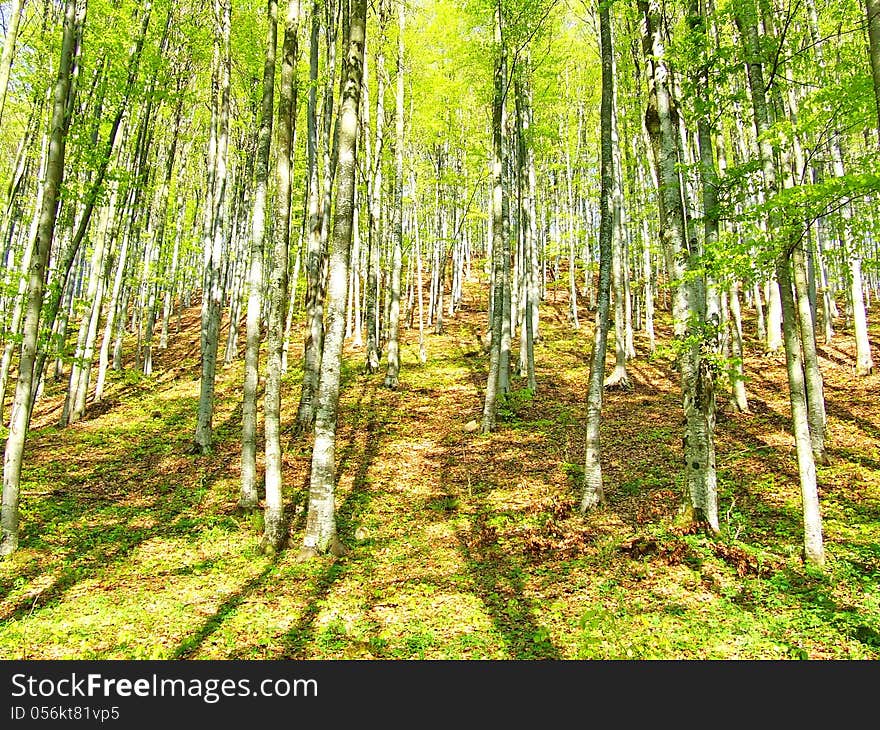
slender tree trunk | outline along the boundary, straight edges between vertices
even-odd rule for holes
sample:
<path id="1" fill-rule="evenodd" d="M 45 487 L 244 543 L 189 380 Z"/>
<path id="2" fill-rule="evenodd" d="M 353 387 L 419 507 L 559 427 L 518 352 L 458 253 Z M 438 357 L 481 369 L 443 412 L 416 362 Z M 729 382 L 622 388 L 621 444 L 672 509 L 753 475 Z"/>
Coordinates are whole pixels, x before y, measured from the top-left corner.
<path id="1" fill-rule="evenodd" d="M 124 320 L 125 316 L 124 307 L 119 306 L 124 284 L 124 279 L 128 258 L 130 231 L 126 230 L 115 265 L 116 270 L 108 310 L 98 361 L 99 367 L 95 386 L 94 403 L 102 402 L 106 375 L 110 361 L 110 347 L 114 340 L 118 319 Z"/>
<path id="2" fill-rule="evenodd" d="M 684 451 L 689 499 L 688 509 L 694 521 L 704 524 L 710 532 L 718 532 L 717 497 L 713 427 L 714 390 L 708 366 L 701 356 L 702 328 L 706 320 L 705 282 L 700 273 L 699 253 L 694 242 L 688 240 L 679 166 L 679 132 L 676 122 L 678 112 L 672 92 L 659 23 L 659 2 L 640 0 L 639 4 L 644 20 L 644 51 L 650 67 L 649 87 L 650 93 L 645 123 L 651 137 L 660 190 L 661 228 L 669 276 L 676 283 L 673 301 L 674 334 L 681 344 L 679 364 L 685 426 Z"/>
<path id="3" fill-rule="evenodd" d="M 734 361 L 734 373 L 731 384 L 734 404 L 738 411 L 745 413 L 749 412 L 748 400 L 745 386 L 743 366 L 743 358 L 744 352 L 742 334 L 742 318 L 739 287 L 738 281 L 733 281 L 729 288 L 730 325 L 732 349 Z"/>
<path id="4" fill-rule="evenodd" d="M 109 204 L 102 212 L 100 225 L 90 264 L 90 273 L 86 297 L 87 309 L 81 321 L 77 348 L 71 370 L 67 396 L 63 410 L 61 423 L 62 427 L 79 420 L 84 416 L 88 387 L 89 375 L 103 300 L 105 272 L 105 254 L 109 229 L 115 216 L 118 186 L 114 185 Z"/>
<path id="5" fill-rule="evenodd" d="M 164 244 L 167 224 L 170 191 L 174 173 L 183 103 L 182 90 L 178 84 L 179 99 L 176 105 L 172 125 L 172 133 L 164 174 L 157 197 L 156 209 L 158 218 L 154 238 L 154 250 L 155 265 L 157 269 Z M 148 303 L 148 318 L 145 341 L 144 354 L 144 374 L 149 376 L 152 372 L 153 346 L 153 336 L 156 314 L 158 291 L 158 283 L 148 281 L 149 292 Z M 172 198 L 172 208 L 174 203 Z"/>
<path id="6" fill-rule="evenodd" d="M 230 86 L 231 64 L 230 32 L 231 26 L 231 0 L 215 0 L 217 44 L 220 48 L 218 76 L 219 86 L 216 98 L 217 110 L 216 151 L 214 161 L 215 168 L 209 227 L 209 235 L 206 239 L 206 268 L 203 311 L 203 338 L 200 392 L 193 449 L 197 453 L 207 453 L 212 448 L 213 436 L 212 422 L 214 407 L 214 394 L 220 323 L 222 312 L 222 269 L 226 242 L 225 215 L 228 181 L 227 167 L 230 126 Z"/>
<path id="7" fill-rule="evenodd" d="M 319 58 L 320 13 L 322 9 L 320 0 L 314 0 L 312 8 L 312 19 L 310 39 L 310 79 L 307 115 L 308 201 L 308 232 L 305 261 L 307 282 L 306 295 L 306 315 L 307 327 L 304 344 L 303 378 L 297 414 L 296 433 L 301 435 L 311 429 L 315 414 L 315 395 L 317 390 L 324 336 L 323 309 L 321 293 L 323 267 L 322 242 L 323 214 L 322 200 L 324 196 L 322 186 L 330 183 L 322 178 L 318 156 L 319 152 L 317 97 Z M 331 111 L 325 108 L 325 115 Z"/>
<path id="8" fill-rule="evenodd" d="M 177 283 L 180 258 L 180 248 L 184 214 L 186 207 L 185 201 L 178 200 L 178 216 L 170 268 L 167 279 L 167 283 L 164 296 L 159 348 L 163 350 L 167 349 L 169 342 L 169 323 L 177 292 Z"/>
<path id="9" fill-rule="evenodd" d="M 623 176 L 617 115 L 617 91 L 612 86 L 611 124 L 611 138 L 613 161 L 613 186 L 612 191 L 613 235 L 612 282 L 614 305 L 615 365 L 613 372 L 605 381 L 605 387 L 627 390 L 631 387 L 626 367 L 627 355 L 626 322 L 627 292 L 624 284 L 626 263 L 625 250 L 626 227 L 623 187 Z M 616 65 L 612 55 L 612 72 L 616 77 Z"/>
<path id="10" fill-rule="evenodd" d="M 9 9 L 9 23 L 4 40 L 3 50 L 0 56 L 0 122 L 2 120 L 11 68 L 20 25 L 23 6 L 23 0 L 13 0 Z"/>
<path id="11" fill-rule="evenodd" d="M 823 381 L 818 358 L 814 324 L 808 295 L 804 255 L 802 248 L 796 246 L 791 255 L 791 269 L 794 288 L 795 304 L 802 350 L 810 435 L 814 460 L 817 464 L 828 465 L 830 461 L 825 449 L 826 416 Z"/>
<path id="12" fill-rule="evenodd" d="M 531 89 L 527 83 L 518 79 L 516 89 L 517 98 L 518 142 L 518 175 L 521 191 L 520 209 L 522 237 L 522 257 L 521 331 L 520 372 L 527 376 L 527 387 L 534 393 L 537 389 L 534 348 L 538 323 L 538 291 L 536 273 L 538 267 L 535 234 L 535 192 L 536 180 L 533 148 L 530 142 L 530 133 L 532 120 Z"/>
<path id="13" fill-rule="evenodd" d="M 297 286 L 299 279 L 302 264 L 303 248 L 303 234 L 301 230 L 296 251 L 293 268 L 290 278 L 288 303 L 285 320 L 283 344 L 282 347 L 282 374 L 286 374 L 289 366 L 289 359 L 290 343 L 293 327 L 293 322 L 296 304 L 297 304 Z"/>
<path id="14" fill-rule="evenodd" d="M 567 219 L 565 227 L 569 246 L 569 318 L 574 330 L 579 330 L 578 302 L 575 265 L 576 261 L 574 234 L 571 222 L 573 202 L 571 189 L 573 173 L 570 152 L 566 149 L 565 158 L 567 209 Z"/>
<path id="15" fill-rule="evenodd" d="M 356 189 L 355 194 L 353 229 L 352 274 L 352 333 L 353 337 L 352 347 L 356 349 L 363 347 L 363 330 L 361 284 L 362 273 L 361 260 L 361 243 L 359 203 L 358 191 Z"/>
<path id="16" fill-rule="evenodd" d="M 400 367 L 399 326 L 403 231 L 403 182 L 404 126 L 404 40 L 405 8 L 403 0 L 398 1 L 398 36 L 396 101 L 395 168 L 392 233 L 393 245 L 391 268 L 389 332 L 386 381 L 385 386 L 394 389 L 398 386 Z"/>
<path id="17" fill-rule="evenodd" d="M 804 555 L 807 562 L 817 566 L 824 565 L 824 552 L 816 475 L 810 431 L 801 341 L 798 335 L 797 311 L 792 291 L 789 256 L 793 246 L 789 243 L 776 257 L 777 290 L 782 311 L 782 321 L 792 417 L 792 428 L 795 440 L 802 497 L 804 524 Z M 757 11 L 753 0 L 749 0 L 737 9 L 735 20 L 741 36 L 752 97 L 754 122 L 759 141 L 759 152 L 766 191 L 769 196 L 778 191 L 774 149 L 769 139 L 770 120 L 766 99 L 766 89 L 760 43 L 756 24 Z M 771 232 L 782 228 L 777 213 L 771 213 L 768 221 Z"/>
<path id="18" fill-rule="evenodd" d="M 419 210 L 415 173 L 411 174 L 413 197 L 413 227 L 415 239 L 415 250 L 417 274 L 418 323 L 419 331 L 419 356 L 420 364 L 425 365 L 427 358 L 424 333 L 425 326 L 424 321 L 423 286 L 423 274 L 421 240 L 421 232 L 419 220 Z"/>
<path id="19" fill-rule="evenodd" d="M 260 121 L 255 172 L 256 184 L 254 201 L 247 300 L 245 370 L 243 391 L 242 424 L 241 488 L 238 506 L 242 511 L 251 512 L 257 508 L 258 500 L 256 456 L 257 448 L 257 392 L 259 373 L 260 327 L 262 304 L 263 264 L 270 151 L 274 111 L 274 94 L 277 39 L 277 0 L 267 0 L 268 25 L 264 65 Z"/>
<path id="20" fill-rule="evenodd" d="M 64 170 L 65 145 L 69 121 L 67 112 L 71 82 L 71 67 L 78 26 L 84 21 L 85 9 L 75 0 L 66 0 L 64 8 L 63 33 L 59 66 L 54 89 L 52 113 L 50 125 L 50 141 L 43 198 L 33 260 L 29 275 L 19 370 L 9 430 L 4 455 L 2 503 L 0 507 L 0 557 L 8 555 L 17 550 L 19 539 L 19 503 L 22 460 L 31 413 L 30 408 L 34 386 L 34 367 L 40 316 L 43 302 L 46 268 L 53 238 Z"/>
<path id="21" fill-rule="evenodd" d="M 654 325 L 654 295 L 652 265 L 650 245 L 650 234 L 647 216 L 642 218 L 643 259 L 644 315 L 644 328 L 648 341 L 649 352 L 653 354 L 656 350 L 656 339 Z"/>
<path id="22" fill-rule="evenodd" d="M 612 121 L 614 90 L 612 31 L 609 6 L 600 3 L 599 10 L 600 34 L 600 49 L 602 68 L 602 84 L 600 116 L 600 211 L 599 248 L 599 276 L 595 330 L 590 362 L 590 372 L 587 399 L 587 409 L 584 486 L 580 509 L 583 514 L 604 502 L 604 493 L 601 462 L 600 427 L 609 318 L 613 247 L 613 190 L 614 186 Z"/>
<path id="23" fill-rule="evenodd" d="M 343 551 L 336 534 L 335 499 L 335 449 L 346 300 L 352 231 L 360 99 L 365 48 L 367 0 L 353 0 L 344 69 L 344 80 L 338 124 L 339 177 L 329 270 L 327 334 L 317 397 L 318 401 L 315 426 L 315 439 L 312 459 L 307 520 L 303 546 L 303 557 L 330 550 L 337 554 Z"/>
<path id="24" fill-rule="evenodd" d="M 385 109 L 384 105 L 385 81 L 384 53 L 382 49 L 382 42 L 386 20 L 385 4 L 380 4 L 379 17 L 381 38 L 377 44 L 376 65 L 377 101 L 375 127 L 375 144 L 373 150 L 373 158 L 370 162 L 371 170 L 371 193 L 369 203 L 369 221 L 367 299 L 366 319 L 368 324 L 365 369 L 369 373 L 374 373 L 378 370 L 380 362 L 380 350 L 379 279 L 381 264 L 381 235 L 383 178 L 382 159 L 384 148 Z"/>
<path id="25" fill-rule="evenodd" d="M 493 118 L 492 205 L 492 228 L 493 274 L 490 355 L 489 369 L 482 418 L 481 431 L 486 434 L 494 430 L 496 422 L 497 398 L 500 388 L 501 348 L 504 308 L 504 266 L 506 226 L 504 212 L 505 193 L 503 175 L 505 156 L 504 152 L 506 57 L 502 27 L 500 0 L 495 12 L 495 32 L 496 56 L 494 74 Z"/>
<path id="26" fill-rule="evenodd" d="M 861 257 L 853 251 L 850 256 L 849 264 L 850 276 L 850 294 L 853 305 L 853 320 L 855 337 L 857 349 L 856 366 L 856 374 L 860 376 L 867 376 L 873 372 L 874 366 L 867 326 L 866 308 L 861 269 Z"/>
<path id="27" fill-rule="evenodd" d="M 284 38 L 282 48 L 278 118 L 276 177 L 276 199 L 272 269 L 268 318 L 268 348 L 267 377 L 264 400 L 265 442 L 265 479 L 266 491 L 263 548 L 271 554 L 281 548 L 286 538 L 286 522 L 284 517 L 280 410 L 281 404 L 281 370 L 284 322 L 288 293 L 288 266 L 291 208 L 291 190 L 293 123 L 295 119 L 295 72 L 300 14 L 300 0 L 289 0 L 284 21 Z"/>
<path id="28" fill-rule="evenodd" d="M 869 52 L 876 109 L 878 121 L 878 144 L 880 144 L 880 0 L 866 0 L 867 21 L 868 25 Z"/>
<path id="29" fill-rule="evenodd" d="M 809 563 L 818 566 L 824 565 L 824 551 L 822 531 L 822 524 L 810 430 L 801 345 L 797 330 L 797 316 L 792 290 L 788 258 L 784 253 L 777 260 L 776 270 L 783 310 L 783 326 L 792 418 L 801 488 L 805 531 L 804 536 L 804 556 Z"/>
<path id="30" fill-rule="evenodd" d="M 44 197 L 46 173 L 46 167 L 48 163 L 49 135 L 44 133 L 41 148 L 40 160 L 41 160 L 33 215 L 22 256 L 19 281 L 10 328 L 11 333 L 21 334 L 22 320 L 27 302 L 27 294 L 30 266 L 36 243 L 42 209 L 42 202 Z M 2 416 L 8 384 L 9 373 L 15 348 L 15 340 L 11 338 L 4 344 L 2 360 L 0 367 L 0 420 L 4 420 Z"/>
<path id="31" fill-rule="evenodd" d="M 766 315 L 767 319 L 766 326 L 766 348 L 768 353 L 772 354 L 780 352 L 784 346 L 782 328 L 782 305 L 779 296 L 779 290 L 776 282 L 771 279 L 766 283 L 767 289 L 767 295 L 766 300 L 767 304 Z"/>

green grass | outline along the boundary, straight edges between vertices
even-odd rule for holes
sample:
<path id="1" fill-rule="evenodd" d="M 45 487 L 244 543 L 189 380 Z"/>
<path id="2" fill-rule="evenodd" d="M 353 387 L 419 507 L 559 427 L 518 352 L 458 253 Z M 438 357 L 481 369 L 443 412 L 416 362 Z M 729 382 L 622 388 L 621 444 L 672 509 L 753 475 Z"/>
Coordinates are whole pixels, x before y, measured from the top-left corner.
<path id="1" fill-rule="evenodd" d="M 262 516 L 237 514 L 241 363 L 218 372 L 214 451 L 205 457 L 188 454 L 198 396 L 192 355 L 177 378 L 123 374 L 110 378 L 107 409 L 65 430 L 44 416 L 29 438 L 23 477 L 21 550 L 0 564 L 0 658 L 128 658 L 645 659 L 820 658 L 880 659 L 880 477 L 876 442 L 866 430 L 858 443 L 839 443 L 834 465 L 819 469 L 828 564 L 821 574 L 802 565 L 800 502 L 790 453 L 746 437 L 749 427 L 762 439 L 769 428 L 762 419 L 745 416 L 719 423 L 719 484 L 721 535 L 715 540 L 673 531 L 679 484 L 679 425 L 674 378 L 653 390 L 638 384 L 635 394 L 609 394 L 602 429 L 608 506 L 584 519 L 577 512 L 583 457 L 584 360 L 590 338 L 546 317 L 539 352 L 537 394 L 515 385 L 499 406 L 499 430 L 486 436 L 464 432 L 463 424 L 479 417 L 487 356 L 460 352 L 482 313 L 466 312 L 446 322 L 447 334 L 428 338 L 429 360 L 421 367 L 407 332 L 400 392 L 381 388 L 383 374 L 363 375 L 361 352 L 351 353 L 343 370 L 344 390 L 337 447 L 339 535 L 351 551 L 343 558 L 294 559 L 303 524 L 311 441 L 285 434 L 285 501 L 291 513 L 291 547 L 271 560 L 258 552 Z M 295 367 L 285 376 L 284 424 L 292 424 L 301 374 Z M 642 555 L 626 549 L 638 537 L 651 547 Z"/>

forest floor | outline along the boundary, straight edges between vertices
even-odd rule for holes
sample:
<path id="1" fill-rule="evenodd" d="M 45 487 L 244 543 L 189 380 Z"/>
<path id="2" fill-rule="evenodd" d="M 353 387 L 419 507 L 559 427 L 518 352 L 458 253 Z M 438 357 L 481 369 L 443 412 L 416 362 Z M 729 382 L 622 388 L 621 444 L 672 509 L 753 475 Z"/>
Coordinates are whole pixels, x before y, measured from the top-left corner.
<path id="1" fill-rule="evenodd" d="M 362 351 L 347 350 L 337 444 L 339 533 L 349 553 L 297 562 L 304 524 L 311 442 L 284 434 L 284 472 L 292 545 L 273 559 L 259 554 L 260 516 L 238 516 L 242 362 L 218 372 L 214 453 L 189 455 L 198 398 L 198 307 L 186 311 L 168 350 L 157 353 L 154 376 L 141 376 L 131 367 L 113 375 L 104 403 L 90 406 L 84 422 L 58 428 L 64 383 L 51 383 L 36 409 L 23 472 L 22 549 L 0 565 L 0 658 L 224 658 L 577 659 L 880 658 L 880 376 L 854 377 L 854 341 L 843 332 L 821 351 L 829 418 L 828 441 L 833 464 L 818 469 L 828 563 L 824 574 L 806 568 L 801 561 L 802 519 L 783 358 L 765 356 L 752 336 L 745 365 L 751 413 L 737 414 L 725 404 L 716 427 L 721 534 L 716 540 L 676 530 L 675 517 L 682 496 L 680 389 L 668 355 L 648 356 L 645 341 L 637 333 L 638 358 L 628 364 L 633 390 L 606 392 L 602 429 L 607 506 L 584 519 L 578 508 L 592 314 L 583 309 L 578 333 L 568 323 L 564 281 L 542 303 L 541 340 L 536 346 L 538 394 L 531 398 L 520 378 L 501 408 L 495 434 L 469 433 L 465 424 L 480 417 L 488 361 L 477 339 L 484 332 L 485 287 L 469 284 L 463 306 L 439 336 L 426 334 L 428 361 L 418 364 L 417 330 L 405 331 L 400 389 L 383 388 L 384 373 L 364 375 Z M 294 366 L 285 377 L 284 423 L 293 424 L 301 374 Z M 877 303 L 871 312 L 873 355 L 880 356 Z M 754 312 L 748 312 L 747 333 L 754 333 Z"/>

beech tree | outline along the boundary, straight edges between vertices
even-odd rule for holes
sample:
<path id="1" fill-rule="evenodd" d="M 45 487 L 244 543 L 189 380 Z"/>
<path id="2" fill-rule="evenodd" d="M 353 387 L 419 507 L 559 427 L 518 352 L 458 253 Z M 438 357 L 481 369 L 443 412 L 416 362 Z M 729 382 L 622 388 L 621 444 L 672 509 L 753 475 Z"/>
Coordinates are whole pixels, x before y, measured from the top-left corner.
<path id="1" fill-rule="evenodd" d="M 336 532 L 335 509 L 335 451 L 337 416 L 339 401 L 341 360 L 345 325 L 345 314 L 352 233 L 358 130 L 362 76 L 365 56 L 367 0 L 353 0 L 345 47 L 344 72 L 338 126 L 339 173 L 329 270 L 327 330 L 317 397 L 318 401 L 309 491 L 308 515 L 303 543 L 303 556 L 330 551 L 339 553 L 341 549 Z"/>
<path id="2" fill-rule="evenodd" d="M 29 425 L 34 387 L 34 370 L 37 340 L 44 293 L 46 268 L 54 234 L 61 187 L 63 181 L 67 131 L 69 126 L 69 109 L 75 48 L 83 30 L 86 8 L 79 0 L 67 0 L 64 7 L 61 53 L 53 91 L 46 175 L 33 256 L 26 293 L 27 301 L 23 325 L 23 337 L 9 432 L 4 455 L 2 506 L 0 510 L 0 556 L 9 555 L 17 549 L 19 540 L 19 506 L 22 459 Z"/>

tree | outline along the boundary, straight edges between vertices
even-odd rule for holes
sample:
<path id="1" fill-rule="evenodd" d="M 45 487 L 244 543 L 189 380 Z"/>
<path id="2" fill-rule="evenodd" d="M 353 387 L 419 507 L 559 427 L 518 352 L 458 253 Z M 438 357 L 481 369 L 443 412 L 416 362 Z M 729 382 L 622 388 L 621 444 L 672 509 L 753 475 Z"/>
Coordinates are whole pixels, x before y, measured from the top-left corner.
<path id="1" fill-rule="evenodd" d="M 353 0 L 344 64 L 344 81 L 338 123 L 339 177 L 330 257 L 327 308 L 327 331 L 318 389 L 314 447 L 312 457 L 307 520 L 302 553 L 303 557 L 331 550 L 338 553 L 341 549 L 336 532 L 335 509 L 335 446 L 340 384 L 341 359 L 345 326 L 345 313 L 351 247 L 360 100 L 365 53 L 367 0 Z"/>
<path id="2" fill-rule="evenodd" d="M 246 346 L 242 417 L 242 477 L 239 504 L 244 511 L 251 511 L 256 508 L 258 500 L 256 478 L 257 422 L 257 390 L 259 373 L 260 327 L 262 304 L 264 241 L 265 237 L 270 155 L 274 113 L 274 97 L 277 33 L 277 0 L 268 0 L 267 7 L 268 20 L 256 168 L 256 188 L 254 196 L 246 321 Z"/>
<path id="3" fill-rule="evenodd" d="M 802 497 L 804 524 L 804 556 L 809 563 L 819 566 L 824 565 L 824 551 L 815 466 L 810 429 L 803 365 L 803 352 L 799 334 L 790 265 L 790 257 L 798 242 L 790 230 L 786 232 L 778 213 L 771 210 L 768 222 L 770 230 L 788 234 L 788 243 L 781 246 L 775 258 L 775 267 L 782 310 L 782 320 L 793 429 L 795 440 Z M 769 138 L 770 115 L 766 97 L 766 84 L 756 23 L 757 9 L 752 0 L 739 8 L 735 18 L 743 43 L 752 100 L 753 118 L 759 142 L 759 152 L 766 195 L 771 196 L 777 193 L 776 153 Z"/>
<path id="4" fill-rule="evenodd" d="M 493 236 L 492 245 L 493 257 L 492 268 L 493 274 L 491 332 L 489 372 L 483 409 L 481 430 L 484 434 L 494 430 L 498 395 L 505 392 L 504 384 L 507 379 L 501 374 L 506 364 L 503 358 L 504 304 L 506 275 L 510 268 L 504 264 L 509 250 L 509 238 L 508 223 L 505 214 L 505 201 L 506 197 L 503 176 L 505 161 L 505 138 L 504 134 L 506 111 L 505 107 L 507 68 L 507 57 L 504 43 L 502 7 L 499 1 L 495 11 L 495 39 L 496 53 L 494 75 L 494 92 L 492 108 L 492 224 Z"/>
<path id="5" fill-rule="evenodd" d="M 715 402 L 713 374 L 701 354 L 706 323 L 706 301 L 705 280 L 700 268 L 700 253 L 695 239 L 689 239 L 679 168 L 680 162 L 678 120 L 679 110 L 669 69 L 666 65 L 658 2 L 640 0 L 639 7 L 643 15 L 643 47 L 648 66 L 649 99 L 645 122 L 651 141 L 659 188 L 661 229 L 667 268 L 674 286 L 673 313 L 674 330 L 679 350 L 678 360 L 685 420 L 684 458 L 690 508 L 693 512 L 693 519 L 705 525 L 711 533 L 719 531 L 713 433 Z"/>
<path id="6" fill-rule="evenodd" d="M 206 198 L 204 241 L 204 255 L 205 265 L 202 310 L 202 363 L 197 423 L 193 447 L 194 453 L 207 453 L 211 448 L 213 436 L 212 425 L 217 354 L 222 304 L 222 269 L 226 239 L 225 218 L 228 181 L 227 172 L 229 146 L 231 50 L 230 45 L 231 19 L 231 0 L 214 0 L 215 31 L 213 80 L 214 84 L 211 131 L 208 153 L 208 194 Z"/>
<path id="7" fill-rule="evenodd" d="M 268 319 L 268 349 L 267 378 L 264 398 L 265 424 L 266 495 L 263 546 L 269 552 L 277 551 L 283 544 L 286 536 L 282 489 L 283 488 L 280 409 L 284 323 L 288 294 L 288 257 L 290 236 L 292 155 L 295 112 L 295 68 L 301 7 L 300 0 L 289 0 L 285 16 L 281 63 L 276 168 L 276 196 L 275 219 Z"/>
<path id="8" fill-rule="evenodd" d="M 389 336 L 385 385 L 393 390 L 399 384 L 400 361 L 399 328 L 400 312 L 400 292 L 403 236 L 404 136 L 404 119 L 405 109 L 404 86 L 404 41 L 405 7 L 402 0 L 398 4 L 398 33 L 395 123 L 396 131 L 394 141 L 395 167 L 392 234 L 393 240 L 391 271 Z"/>
<path id="9" fill-rule="evenodd" d="M 22 459 L 30 419 L 34 382 L 33 377 L 40 317 L 43 301 L 46 267 L 55 229 L 59 199 L 64 176 L 64 163 L 66 140 L 70 118 L 69 109 L 72 64 L 76 44 L 84 26 L 86 9 L 85 3 L 78 0 L 65 0 L 61 52 L 54 88 L 50 127 L 50 142 L 46 170 L 46 177 L 33 260 L 28 280 L 27 301 L 23 326 L 23 336 L 11 421 L 4 454 L 2 505 L 0 511 L 0 556 L 9 555 L 17 549 L 19 538 L 19 502 Z"/>
<path id="10" fill-rule="evenodd" d="M 614 92 L 613 52 L 610 3 L 599 2 L 600 44 L 602 75 L 600 150 L 600 206 L 599 255 L 600 261 L 595 328 L 590 359 L 590 370 L 586 409 L 584 486 L 580 509 L 585 513 L 604 502 L 604 493 L 601 464 L 600 429 L 609 320 L 613 237 L 614 225 L 612 203 L 614 188 L 614 171 L 612 123 Z"/>

